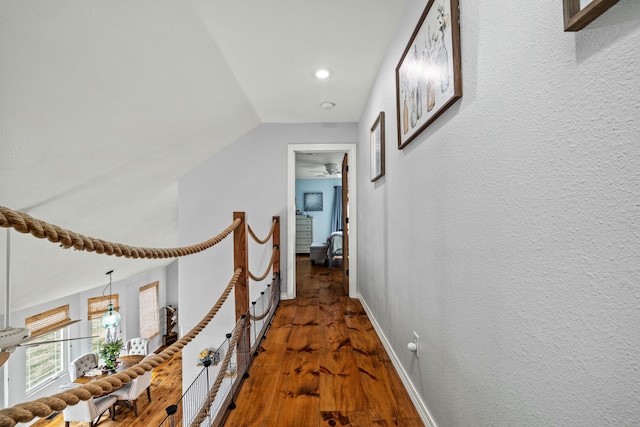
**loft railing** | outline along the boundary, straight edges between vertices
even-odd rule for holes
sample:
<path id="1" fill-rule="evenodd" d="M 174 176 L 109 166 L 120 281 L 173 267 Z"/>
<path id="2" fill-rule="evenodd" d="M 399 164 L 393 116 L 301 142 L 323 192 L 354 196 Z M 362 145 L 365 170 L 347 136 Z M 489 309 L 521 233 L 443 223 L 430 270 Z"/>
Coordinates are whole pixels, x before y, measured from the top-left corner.
<path id="1" fill-rule="evenodd" d="M 213 361 L 207 360 L 203 363 L 204 367 L 176 404 L 167 407 L 167 415 L 159 426 L 164 427 L 191 426 L 195 427 L 204 426 L 220 426 L 224 424 L 230 410 L 235 408 L 234 400 L 238 393 L 243 381 L 248 375 L 249 367 L 253 359 L 257 354 L 257 350 L 271 323 L 280 299 L 280 275 L 275 275 L 272 282 L 261 292 L 259 297 L 251 303 L 251 308 L 241 318 L 234 330 L 240 329 L 236 345 L 232 345 L 233 333 L 228 333 L 225 340 L 218 348 Z M 236 350 L 241 347 L 240 342 L 248 343 L 251 352 L 240 353 Z M 212 395 L 211 390 L 216 381 L 221 382 L 216 394 Z M 230 352 L 232 353 L 226 364 L 225 356 Z M 242 327 L 246 322 L 250 322 L 248 327 Z M 200 419 L 198 414 L 204 414 Z"/>
<path id="2" fill-rule="evenodd" d="M 34 218 L 27 214 L 0 206 L 0 227 L 11 228 L 23 233 L 29 233 L 35 237 L 48 240 L 62 247 L 130 258 L 170 258 L 195 254 L 214 246 L 233 233 L 234 237 L 234 274 L 217 302 L 198 324 L 176 342 L 158 354 L 126 370 L 109 376 L 104 379 L 50 396 L 0 410 L 0 427 L 12 427 L 17 424 L 29 422 L 35 418 L 48 416 L 78 402 L 113 392 L 145 372 L 170 359 L 200 333 L 216 315 L 233 289 L 235 296 L 236 327 L 225 342 L 228 348 L 212 385 L 210 367 L 205 367 L 206 373 L 200 375 L 188 389 L 195 395 L 203 395 L 201 381 L 205 383 L 206 396 L 198 401 L 199 409 L 188 425 L 200 426 L 208 419 L 207 425 L 218 425 L 223 422 L 250 364 L 252 352 L 256 349 L 267 328 L 279 302 L 280 290 L 280 221 L 278 216 L 273 216 L 271 229 L 266 239 L 259 240 L 248 226 L 244 212 L 235 212 L 232 224 L 219 234 L 199 244 L 178 248 L 146 248 L 129 246 L 81 235 Z M 248 269 L 248 254 L 247 233 L 261 244 L 272 241 L 272 256 L 266 272 L 260 277 L 253 275 Z M 268 275 L 272 271 L 272 282 L 256 301 L 249 305 L 248 280 L 261 281 Z M 191 405 L 191 398 L 183 396 L 177 404 L 172 405 L 167 425 L 181 425 L 186 404 Z M 224 392 L 218 394 L 225 381 L 225 372 L 231 373 L 232 359 L 236 366 L 235 380 L 226 382 L 230 385 Z M 260 313 L 258 304 L 266 309 Z M 217 401 L 222 403 L 214 408 Z"/>

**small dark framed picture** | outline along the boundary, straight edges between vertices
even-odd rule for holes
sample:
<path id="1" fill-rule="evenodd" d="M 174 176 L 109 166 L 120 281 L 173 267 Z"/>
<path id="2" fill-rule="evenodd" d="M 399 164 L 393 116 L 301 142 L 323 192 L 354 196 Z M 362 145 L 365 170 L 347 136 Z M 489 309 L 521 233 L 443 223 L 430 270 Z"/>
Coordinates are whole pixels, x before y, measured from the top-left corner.
<path id="1" fill-rule="evenodd" d="M 373 182 L 377 180 L 385 174 L 385 116 L 384 112 L 380 112 L 371 128 L 370 135 L 371 175 L 371 181 Z"/>
<path id="2" fill-rule="evenodd" d="M 310 192 L 308 193 L 304 193 L 304 211 L 323 211 L 323 192 Z"/>

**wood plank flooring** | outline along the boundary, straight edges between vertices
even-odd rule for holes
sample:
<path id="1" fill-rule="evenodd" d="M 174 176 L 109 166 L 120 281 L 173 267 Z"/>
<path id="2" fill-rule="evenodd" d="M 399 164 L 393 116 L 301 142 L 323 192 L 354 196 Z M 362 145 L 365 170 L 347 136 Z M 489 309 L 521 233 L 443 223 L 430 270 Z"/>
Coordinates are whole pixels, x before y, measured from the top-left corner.
<path id="1" fill-rule="evenodd" d="M 297 259 L 298 279 L 298 299 L 282 301 L 265 339 L 236 400 L 236 406 L 225 423 L 225 427 L 261 427 L 390 426 L 417 427 L 423 424 L 359 301 L 345 296 L 341 286 L 341 270 L 312 265 L 306 255 Z M 174 358 L 154 369 L 152 383 L 152 402 L 148 402 L 145 393 L 139 397 L 139 418 L 128 408 L 119 406 L 116 421 L 111 421 L 105 413 L 98 426 L 104 427 L 127 426 L 158 426 L 165 415 L 165 408 L 179 399 L 182 393 L 181 353 Z M 61 413 L 50 421 L 41 420 L 32 425 L 36 427 L 64 427 L 64 421 Z M 88 424 L 71 423 L 71 427 L 77 427 Z"/>
<path id="2" fill-rule="evenodd" d="M 112 421 L 109 417 L 108 412 L 103 415 L 99 423 L 100 427 L 143 426 L 158 426 L 166 415 L 165 409 L 179 400 L 182 394 L 182 376 L 181 372 L 182 360 L 182 355 L 179 351 L 173 358 L 161 364 L 152 371 L 151 395 L 152 401 L 148 402 L 146 393 L 142 393 L 138 400 L 138 406 L 139 416 L 137 417 L 132 409 L 122 405 L 117 405 L 116 421 Z M 64 419 L 61 412 L 51 420 L 42 419 L 31 425 L 35 427 L 64 427 Z M 70 427 L 88 426 L 89 423 L 70 422 Z"/>
<path id="3" fill-rule="evenodd" d="M 308 257 L 299 256 L 297 261 L 298 277 L 298 299 L 281 302 L 273 322 L 236 400 L 236 409 L 232 411 L 224 427 L 276 426 L 283 427 L 365 426 L 424 426 L 359 301 L 345 296 L 341 286 L 341 270 L 311 265 Z"/>

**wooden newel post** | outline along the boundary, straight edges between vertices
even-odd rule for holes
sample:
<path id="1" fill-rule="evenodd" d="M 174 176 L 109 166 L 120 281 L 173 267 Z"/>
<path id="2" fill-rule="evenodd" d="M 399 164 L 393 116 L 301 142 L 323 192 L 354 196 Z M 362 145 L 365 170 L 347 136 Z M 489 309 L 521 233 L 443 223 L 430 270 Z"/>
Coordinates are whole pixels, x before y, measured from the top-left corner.
<path id="1" fill-rule="evenodd" d="M 240 267 L 242 271 L 235 287 L 235 304 L 236 322 L 245 314 L 249 308 L 249 299 L 248 278 L 249 272 L 248 265 L 247 224 L 244 212 L 234 212 L 234 221 L 239 217 L 242 222 L 234 231 L 234 271 Z"/>
<path id="2" fill-rule="evenodd" d="M 235 287 L 235 303 L 236 323 L 245 316 L 249 308 L 249 278 L 248 255 L 247 228 L 246 216 L 244 212 L 234 212 L 234 222 L 237 218 L 241 218 L 241 223 L 234 231 L 234 270 L 241 268 L 242 270 Z M 245 359 L 250 350 L 250 343 L 244 338 L 249 336 L 250 321 L 245 318 L 244 331 L 237 343 L 237 353 L 238 359 Z"/>
<path id="3" fill-rule="evenodd" d="M 273 246 L 273 250 L 275 253 L 274 260 L 272 268 L 272 277 L 274 281 L 276 277 L 280 277 L 280 220 L 280 216 L 273 216 L 273 218 L 276 222 L 276 226 L 275 226 L 272 238 Z"/>

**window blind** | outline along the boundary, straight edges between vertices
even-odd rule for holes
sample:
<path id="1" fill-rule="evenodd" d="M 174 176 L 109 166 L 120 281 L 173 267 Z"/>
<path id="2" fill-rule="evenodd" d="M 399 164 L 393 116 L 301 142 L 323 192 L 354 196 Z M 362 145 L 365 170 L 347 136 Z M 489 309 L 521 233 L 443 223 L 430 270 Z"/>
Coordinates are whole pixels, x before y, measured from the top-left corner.
<path id="1" fill-rule="evenodd" d="M 150 339 L 159 334 L 160 331 L 159 326 L 158 290 L 159 282 L 155 282 L 148 285 L 141 287 L 139 291 L 139 312 L 140 334 L 142 337 Z"/>
<path id="2" fill-rule="evenodd" d="M 102 315 L 107 312 L 110 298 L 113 305 L 115 311 L 119 311 L 119 294 L 113 294 L 110 296 L 104 296 L 92 298 L 88 298 L 88 320 L 100 319 Z"/>
<path id="3" fill-rule="evenodd" d="M 49 310 L 39 314 L 25 318 L 25 327 L 29 329 L 31 333 L 31 338 L 35 338 L 42 335 L 49 333 L 67 326 L 78 321 L 71 320 L 69 316 L 69 304 Z"/>

